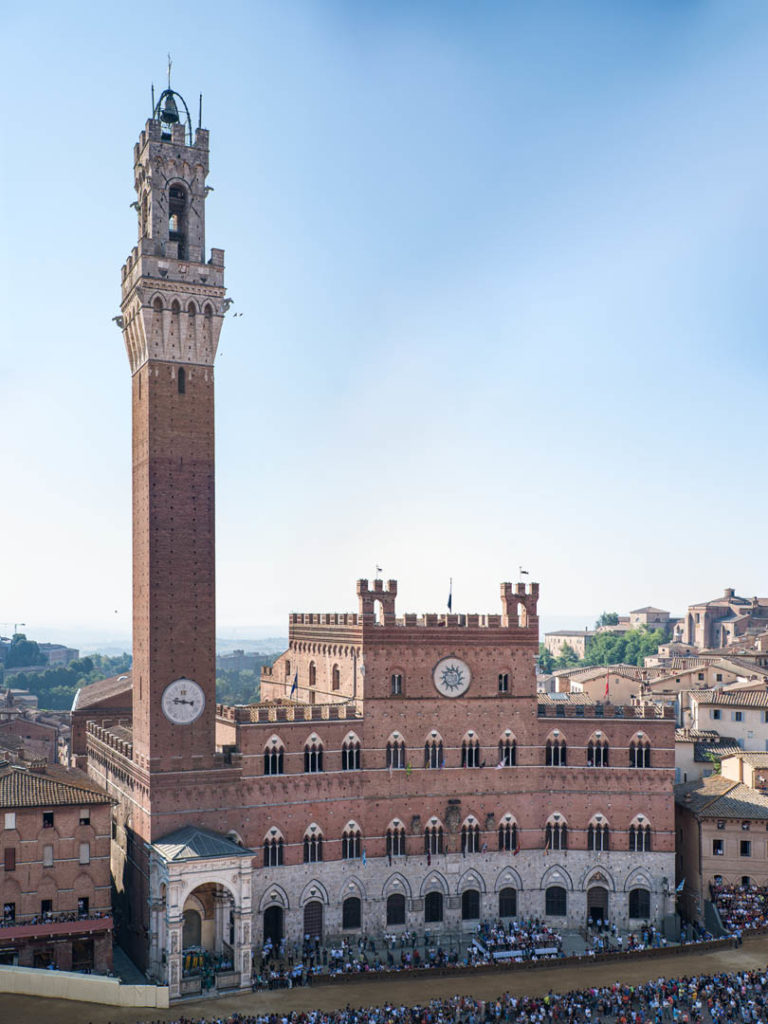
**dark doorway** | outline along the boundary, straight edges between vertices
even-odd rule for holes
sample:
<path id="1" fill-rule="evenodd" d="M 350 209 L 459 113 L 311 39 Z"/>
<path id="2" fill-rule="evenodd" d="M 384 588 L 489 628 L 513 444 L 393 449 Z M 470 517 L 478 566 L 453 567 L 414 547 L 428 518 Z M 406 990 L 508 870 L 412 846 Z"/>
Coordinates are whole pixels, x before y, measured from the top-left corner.
<path id="1" fill-rule="evenodd" d="M 439 892 L 431 892 L 426 895 L 425 902 L 425 923 L 433 923 L 442 922 L 443 918 L 443 895 Z"/>
<path id="2" fill-rule="evenodd" d="M 92 971 L 94 966 L 94 944 L 93 939 L 80 939 L 72 941 L 72 967 L 73 971 Z"/>
<path id="3" fill-rule="evenodd" d="M 596 886 L 589 889 L 587 895 L 587 901 L 588 921 L 594 924 L 599 921 L 606 922 L 608 918 L 608 893 L 607 889 L 601 886 Z"/>
<path id="4" fill-rule="evenodd" d="M 182 948 L 186 949 L 192 947 L 197 947 L 201 946 L 201 914 L 195 909 L 184 910 L 183 919 Z"/>
<path id="5" fill-rule="evenodd" d="M 406 918 L 406 906 L 404 894 L 391 894 L 387 900 L 387 925 L 404 925 Z"/>
<path id="6" fill-rule="evenodd" d="M 342 908 L 342 927 L 345 929 L 359 929 L 361 926 L 361 900 L 357 897 L 349 897 L 343 901 Z"/>
<path id="7" fill-rule="evenodd" d="M 279 945 L 284 933 L 284 915 L 283 908 L 279 906 L 271 906 L 264 911 L 263 918 L 263 924 L 264 942 L 271 940 L 274 945 Z"/>
<path id="8" fill-rule="evenodd" d="M 304 908 L 304 934 L 309 936 L 310 939 L 322 939 L 323 931 L 323 904 L 319 901 L 314 900 L 307 903 Z"/>
<path id="9" fill-rule="evenodd" d="M 516 889 L 508 887 L 501 890 L 499 894 L 499 918 L 505 918 L 516 916 Z"/>
<path id="10" fill-rule="evenodd" d="M 467 890 L 462 893 L 462 920 L 469 920 L 479 919 L 480 915 L 480 893 L 476 890 Z"/>

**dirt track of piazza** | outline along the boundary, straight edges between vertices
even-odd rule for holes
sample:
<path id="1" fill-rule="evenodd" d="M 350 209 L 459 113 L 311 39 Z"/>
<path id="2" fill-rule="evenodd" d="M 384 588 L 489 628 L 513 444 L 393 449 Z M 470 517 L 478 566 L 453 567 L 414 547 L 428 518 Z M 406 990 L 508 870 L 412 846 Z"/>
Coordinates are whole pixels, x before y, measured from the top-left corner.
<path id="1" fill-rule="evenodd" d="M 434 998 L 443 998 L 459 993 L 478 998 L 493 998 L 507 990 L 522 995 L 546 994 L 621 982 L 635 984 L 662 977 L 676 977 L 748 969 L 764 969 L 768 961 L 768 934 L 747 938 L 740 949 L 730 947 L 704 952 L 691 947 L 689 952 L 648 959 L 628 959 L 601 964 L 578 963 L 541 969 L 504 972 L 477 970 L 452 976 L 432 977 L 428 974 L 367 977 L 353 983 L 251 993 L 217 999 L 186 1001 L 168 1010 L 146 1009 L 125 1009 L 59 1000 L 0 995 L 0 1018 L 4 1024 L 40 1024 L 43 1020 L 62 1024 L 129 1024 L 176 1021 L 180 1016 L 194 1019 L 224 1016 L 236 1010 L 242 1013 L 288 1012 L 292 1010 L 331 1009 L 377 1005 L 385 1003 L 417 1005 Z"/>

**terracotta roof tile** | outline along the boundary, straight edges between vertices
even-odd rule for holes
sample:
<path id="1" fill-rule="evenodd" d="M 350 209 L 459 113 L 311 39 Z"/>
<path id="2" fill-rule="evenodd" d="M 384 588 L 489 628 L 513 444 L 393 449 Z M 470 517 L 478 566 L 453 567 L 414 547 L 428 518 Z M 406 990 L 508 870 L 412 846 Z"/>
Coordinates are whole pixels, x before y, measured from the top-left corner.
<path id="1" fill-rule="evenodd" d="M 111 803 L 111 798 L 82 772 L 57 766 L 47 766 L 46 771 L 36 771 L 11 765 L 0 769 L 0 808 L 28 807 Z"/>

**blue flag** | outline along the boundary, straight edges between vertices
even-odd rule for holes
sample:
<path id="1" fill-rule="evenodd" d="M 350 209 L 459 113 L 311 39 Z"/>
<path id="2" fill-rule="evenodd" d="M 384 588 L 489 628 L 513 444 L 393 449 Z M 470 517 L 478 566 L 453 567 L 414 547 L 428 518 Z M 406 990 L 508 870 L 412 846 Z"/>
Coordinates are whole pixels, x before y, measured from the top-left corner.
<path id="1" fill-rule="evenodd" d="M 296 671 L 290 693 L 291 699 L 298 691 L 298 671 Z"/>
<path id="2" fill-rule="evenodd" d="M 362 865 L 365 866 L 367 861 L 365 848 L 363 848 L 362 855 Z"/>
<path id="3" fill-rule="evenodd" d="M 447 607 L 450 614 L 452 611 L 452 577 L 449 584 L 449 593 L 447 603 Z"/>
<path id="4" fill-rule="evenodd" d="M 686 879 L 684 877 L 677 887 L 675 891 L 678 893 L 682 892 L 684 888 Z"/>

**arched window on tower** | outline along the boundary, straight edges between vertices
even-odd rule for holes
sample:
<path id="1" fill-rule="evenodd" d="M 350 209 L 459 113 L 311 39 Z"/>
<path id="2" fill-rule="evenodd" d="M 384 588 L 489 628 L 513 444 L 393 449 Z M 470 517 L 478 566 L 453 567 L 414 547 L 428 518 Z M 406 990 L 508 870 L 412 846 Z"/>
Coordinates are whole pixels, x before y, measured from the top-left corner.
<path id="1" fill-rule="evenodd" d="M 396 696 L 401 696 L 403 693 L 403 674 L 399 672 L 391 674 L 391 695 Z"/>
<path id="2" fill-rule="evenodd" d="M 340 689 L 340 669 L 337 663 L 332 667 L 332 690 L 336 691 Z"/>
<path id="3" fill-rule="evenodd" d="M 184 395 L 186 391 L 186 372 L 184 367 L 179 367 L 177 374 L 177 382 L 178 392 L 180 395 Z"/>
<path id="4" fill-rule="evenodd" d="M 169 189 L 168 209 L 169 213 L 169 241 L 178 244 L 178 259 L 187 260 L 187 200 L 186 191 L 182 186 L 172 185 Z"/>
<path id="5" fill-rule="evenodd" d="M 311 661 L 309 667 L 309 687 L 316 687 L 316 665 L 314 661 Z"/>

